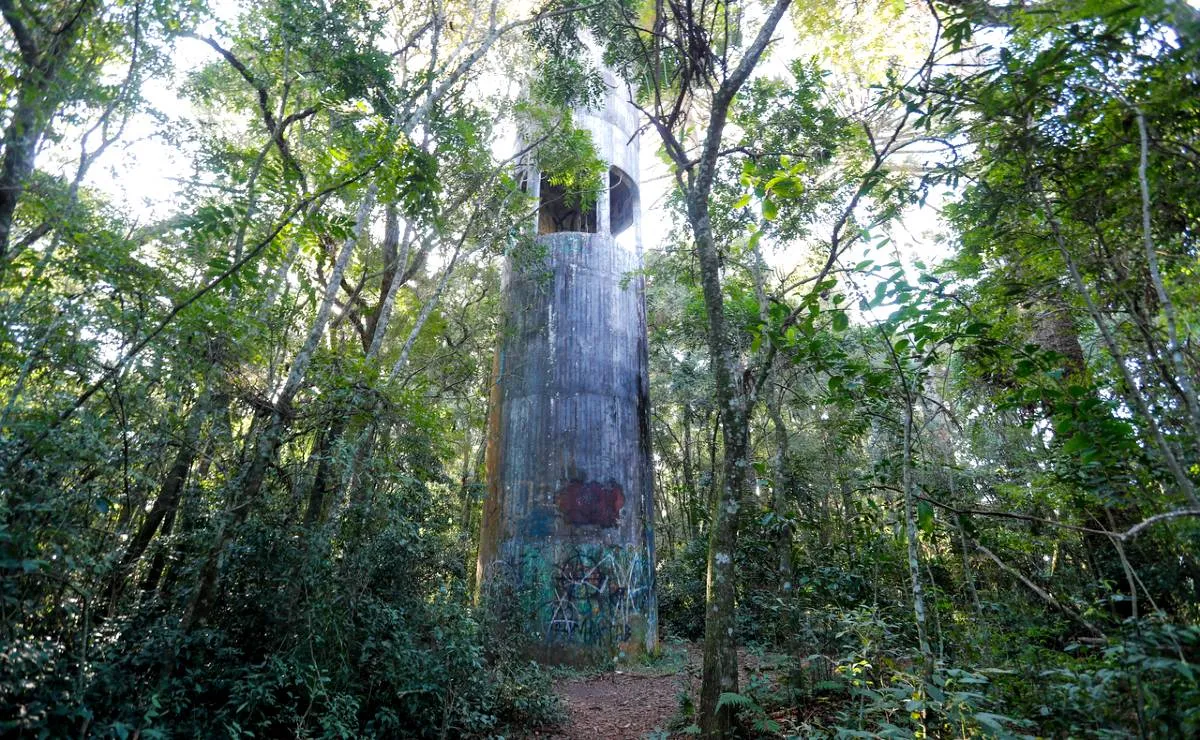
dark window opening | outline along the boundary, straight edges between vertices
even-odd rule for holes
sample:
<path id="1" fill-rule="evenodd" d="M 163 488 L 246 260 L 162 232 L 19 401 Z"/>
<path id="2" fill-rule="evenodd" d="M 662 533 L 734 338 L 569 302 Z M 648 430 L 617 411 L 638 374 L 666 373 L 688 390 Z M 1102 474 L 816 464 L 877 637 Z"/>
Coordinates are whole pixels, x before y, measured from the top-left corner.
<path id="1" fill-rule="evenodd" d="M 587 207 L 583 204 L 577 194 L 568 194 L 564 188 L 550 184 L 544 177 L 540 184 L 540 202 L 538 228 L 538 235 L 562 232 L 574 232 L 597 233 L 597 219 L 595 198 Z"/>
<path id="2" fill-rule="evenodd" d="M 611 233 L 615 236 L 623 231 L 633 224 L 637 199 L 636 194 L 636 187 L 629 176 L 616 167 L 611 167 L 609 175 L 610 199 L 610 219 Z"/>

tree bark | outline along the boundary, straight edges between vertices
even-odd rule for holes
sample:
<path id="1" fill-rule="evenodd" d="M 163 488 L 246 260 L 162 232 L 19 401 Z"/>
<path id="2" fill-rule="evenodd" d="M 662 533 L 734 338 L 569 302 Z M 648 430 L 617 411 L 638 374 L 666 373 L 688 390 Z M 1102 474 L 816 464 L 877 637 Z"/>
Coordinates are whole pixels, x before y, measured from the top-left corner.
<path id="1" fill-rule="evenodd" d="M 912 469 L 913 430 L 913 405 L 911 396 L 906 389 L 903 428 L 902 471 L 902 482 L 908 564 L 913 600 L 914 617 L 917 630 L 919 650 L 921 654 L 923 675 L 926 681 L 931 680 L 934 661 L 928 637 L 927 620 L 927 613 L 920 570 L 919 544 L 917 514 L 913 490 Z"/>
<path id="2" fill-rule="evenodd" d="M 772 487 L 773 499 L 773 511 L 778 520 L 775 545 L 778 560 L 779 590 L 785 595 L 791 593 L 793 573 L 792 550 L 793 533 L 788 514 L 787 493 L 790 488 L 788 448 L 789 440 L 787 431 L 781 411 L 781 393 L 768 393 L 767 405 L 768 413 L 772 423 L 775 439 L 775 452 L 773 460 L 774 478 Z M 824 522 L 821 531 L 824 533 Z"/>
<path id="3" fill-rule="evenodd" d="M 703 298 L 708 321 L 708 343 L 724 446 L 725 460 L 723 481 L 713 505 L 708 564 L 703 671 L 699 708 L 699 723 L 703 737 L 715 739 L 727 736 L 733 724 L 734 710 L 728 703 L 718 710 L 720 694 L 738 692 L 736 644 L 734 639 L 736 582 L 734 572 L 739 514 L 742 498 L 750 479 L 749 442 L 749 415 L 754 405 L 754 387 L 735 381 L 733 352 L 725 322 L 720 259 L 711 224 L 709 202 L 721 148 L 722 136 L 733 99 L 753 71 L 791 0 L 777 0 L 736 67 L 722 81 L 713 98 L 699 161 L 694 164 L 662 119 L 656 122 L 676 166 L 680 184 L 685 184 L 684 172 L 694 173 L 685 186 L 686 209 L 699 264 Z M 696 22 L 689 18 L 681 21 L 689 25 Z"/>
<path id="4" fill-rule="evenodd" d="M 712 508 L 706 598 L 703 674 L 700 702 L 700 724 L 704 738 L 719 738 L 729 734 L 734 714 L 728 705 L 717 711 L 720 694 L 738 692 L 736 645 L 734 637 L 736 583 L 734 569 L 740 508 L 749 477 L 749 433 L 747 411 L 752 402 L 734 382 L 732 351 L 727 338 L 718 254 L 708 213 L 707 192 L 701 197 L 689 197 L 689 216 L 699 260 L 703 295 L 708 317 L 708 339 L 718 401 L 725 455 L 723 480 Z"/>
<path id="5" fill-rule="evenodd" d="M 99 4 L 96 0 L 84 0 L 70 14 L 69 19 L 56 30 L 43 48 L 12 0 L 0 0 L 0 10 L 17 44 L 24 68 L 17 80 L 16 104 L 3 138 L 4 153 L 0 168 L 0 267 L 8 261 L 15 210 L 33 169 L 36 149 L 62 97 L 62 93 L 55 90 L 61 68 Z"/>
<path id="6" fill-rule="evenodd" d="M 164 479 L 154 503 L 135 534 L 131 539 L 121 560 L 112 575 L 104 613 L 111 615 L 124 591 L 129 573 L 140 559 L 167 518 L 173 517 L 179 505 L 188 474 L 196 458 L 202 426 L 209 414 L 221 401 L 207 388 L 191 410 L 178 451 Z"/>

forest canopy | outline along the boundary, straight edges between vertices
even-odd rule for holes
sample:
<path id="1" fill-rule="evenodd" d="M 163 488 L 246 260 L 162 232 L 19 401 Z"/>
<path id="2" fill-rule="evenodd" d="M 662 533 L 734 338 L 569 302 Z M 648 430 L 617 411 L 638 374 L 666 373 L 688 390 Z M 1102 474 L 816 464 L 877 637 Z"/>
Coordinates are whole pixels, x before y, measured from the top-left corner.
<path id="1" fill-rule="evenodd" d="M 533 233 L 539 207 L 520 168 L 531 161 L 572 206 L 587 209 L 612 179 L 587 131 L 570 114 L 605 96 L 604 69 L 638 111 L 643 161 L 641 213 L 648 334 L 660 638 L 702 653 L 699 685 L 659 729 L 713 737 L 1180 737 L 1200 734 L 1200 391 L 1200 9 L 1186 0 L 879 0 L 432 2 L 356 0 L 0 0 L 0 734 L 18 737 L 496 737 L 555 727 L 564 718 L 552 671 L 531 661 L 522 634 L 475 592 L 494 354 L 505 330 L 502 273 L 544 264 Z M 773 656 L 770 671 L 739 672 L 748 650 Z"/>

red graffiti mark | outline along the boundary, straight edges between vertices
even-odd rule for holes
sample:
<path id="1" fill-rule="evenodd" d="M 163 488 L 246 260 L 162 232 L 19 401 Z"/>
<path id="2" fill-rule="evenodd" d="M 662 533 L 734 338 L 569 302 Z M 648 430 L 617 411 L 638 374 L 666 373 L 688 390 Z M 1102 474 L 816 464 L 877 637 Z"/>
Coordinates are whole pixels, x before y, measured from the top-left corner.
<path id="1" fill-rule="evenodd" d="M 624 504 L 625 498 L 621 486 L 614 482 L 607 483 L 571 481 L 556 496 L 558 508 L 568 523 L 575 526 L 584 525 L 594 525 L 604 527 L 615 527 L 618 522 L 620 511 Z"/>

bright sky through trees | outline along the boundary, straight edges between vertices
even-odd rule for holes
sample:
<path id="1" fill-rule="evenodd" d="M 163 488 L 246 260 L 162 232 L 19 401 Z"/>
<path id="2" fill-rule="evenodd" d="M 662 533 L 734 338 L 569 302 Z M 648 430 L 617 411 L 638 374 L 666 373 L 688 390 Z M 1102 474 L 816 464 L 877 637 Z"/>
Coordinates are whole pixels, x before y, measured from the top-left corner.
<path id="1" fill-rule="evenodd" d="M 1006 738 L 1200 737 L 1200 79 L 1200 0 L 767 0 L 760 2 L 262 0 L 0 0 L 0 707 L 0 736 L 102 738 L 595 736 Z M 640 116 L 642 266 L 592 250 L 616 146 L 595 144 L 571 111 L 598 100 L 596 57 L 629 82 Z M 634 437 L 652 475 L 655 554 L 592 547 L 629 519 L 632 484 L 614 482 Z M 523 511 L 535 549 L 501 548 L 480 523 L 509 503 Z M 534 661 L 573 651 L 604 668 L 564 678 Z M 622 423 L 638 431 L 572 455 L 583 431 L 610 441 Z M 656 643 L 664 653 L 633 663 L 621 642 Z M 657 700 L 631 713 L 628 685 L 652 687 Z M 563 413 L 599 399 L 617 399 L 607 415 Z M 558 322 L 580 316 L 592 340 Z"/>

